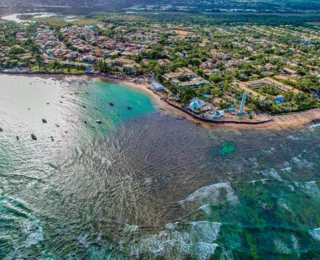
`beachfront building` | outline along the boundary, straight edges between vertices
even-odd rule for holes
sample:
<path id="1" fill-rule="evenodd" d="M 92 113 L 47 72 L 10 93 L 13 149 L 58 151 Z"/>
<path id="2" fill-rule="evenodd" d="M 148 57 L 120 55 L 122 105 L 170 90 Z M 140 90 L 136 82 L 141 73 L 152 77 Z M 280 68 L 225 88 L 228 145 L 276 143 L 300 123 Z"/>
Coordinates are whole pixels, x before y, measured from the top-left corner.
<path id="1" fill-rule="evenodd" d="M 270 86 L 274 87 L 282 92 L 292 92 L 295 94 L 303 93 L 303 92 L 291 86 L 282 83 L 269 77 L 268 77 L 257 80 L 245 82 L 235 82 L 231 85 L 245 91 L 255 98 L 257 98 L 261 101 L 265 101 L 266 97 L 255 90 L 260 89 L 266 86 Z M 275 100 L 276 104 L 281 104 L 279 103 L 285 102 L 284 101 L 283 97 L 282 99 L 275 97 L 276 99 Z"/>
<path id="2" fill-rule="evenodd" d="M 213 110 L 209 111 L 204 114 L 206 118 L 213 120 L 221 119 L 224 115 L 225 117 L 225 112 L 224 110 L 214 111 L 216 110 Z"/>
<path id="3" fill-rule="evenodd" d="M 153 81 L 151 85 L 152 89 L 155 91 L 163 91 L 164 90 L 164 86 L 161 84 L 155 81 Z"/>
<path id="4" fill-rule="evenodd" d="M 188 107 L 187 108 L 194 112 L 199 112 L 201 109 L 207 105 L 207 103 L 203 101 L 198 98 L 193 98 L 195 99 L 192 99 Z"/>
<path id="5" fill-rule="evenodd" d="M 266 99 L 266 97 L 260 94 L 248 87 L 248 84 L 244 82 L 235 82 L 231 84 L 232 86 L 241 91 L 244 91 L 248 93 L 253 97 L 259 99 L 262 104 Z"/>

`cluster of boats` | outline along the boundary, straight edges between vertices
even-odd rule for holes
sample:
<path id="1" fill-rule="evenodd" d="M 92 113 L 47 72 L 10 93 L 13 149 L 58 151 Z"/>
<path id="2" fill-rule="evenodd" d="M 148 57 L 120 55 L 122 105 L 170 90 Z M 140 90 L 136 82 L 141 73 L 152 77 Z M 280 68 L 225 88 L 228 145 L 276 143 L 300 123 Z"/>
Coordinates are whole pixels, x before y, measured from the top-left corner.
<path id="1" fill-rule="evenodd" d="M 31 139 L 33 140 L 37 140 L 37 138 L 35 134 L 33 132 L 31 135 Z M 102 124 L 102 121 L 98 119 L 97 121 L 96 119 L 96 123 L 98 124 Z M 46 124 L 47 123 L 48 123 L 46 119 L 42 119 L 42 123 Z M 114 103 L 110 102 L 109 103 L 110 106 L 114 106 Z M 127 107 L 128 110 L 132 110 L 132 107 L 128 106 Z M 51 137 L 50 137 L 53 142 L 54 140 L 53 136 L 52 135 Z M 16 136 L 17 141 L 18 140 L 20 139 L 19 136 Z M 0 126 L 0 132 L 3 132 L 3 130 Z M 84 106 L 83 104 L 82 107 L 86 108 L 85 104 Z M 85 124 L 87 124 L 87 121 L 84 121 Z M 57 127 L 61 127 L 57 124 L 56 125 Z M 140 107 L 140 103 L 138 103 L 139 108 Z M 62 98 L 64 98 L 63 95 Z M 61 101 L 60 101 L 61 103 L 63 102 Z M 46 104 L 49 105 L 49 103 Z M 27 109 L 30 110 L 30 108 Z M 78 94 L 77 92 L 76 94 Z"/>

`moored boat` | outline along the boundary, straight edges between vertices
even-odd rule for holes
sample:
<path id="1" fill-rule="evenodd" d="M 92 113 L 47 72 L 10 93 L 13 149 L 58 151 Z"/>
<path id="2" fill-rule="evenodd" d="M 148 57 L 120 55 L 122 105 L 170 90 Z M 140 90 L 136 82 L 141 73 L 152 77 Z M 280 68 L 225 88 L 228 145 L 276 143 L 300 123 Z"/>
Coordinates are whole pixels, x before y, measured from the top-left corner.
<path id="1" fill-rule="evenodd" d="M 32 133 L 31 136 L 31 137 L 33 140 L 37 140 L 37 139 L 36 135 Z"/>

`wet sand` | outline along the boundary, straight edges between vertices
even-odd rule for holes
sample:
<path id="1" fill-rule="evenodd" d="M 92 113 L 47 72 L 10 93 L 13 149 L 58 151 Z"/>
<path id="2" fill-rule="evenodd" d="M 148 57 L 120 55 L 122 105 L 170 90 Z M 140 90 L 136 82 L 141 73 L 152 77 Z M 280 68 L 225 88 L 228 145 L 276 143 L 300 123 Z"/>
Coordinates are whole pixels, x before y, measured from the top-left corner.
<path id="1" fill-rule="evenodd" d="M 104 77 L 99 75 L 97 76 L 77 75 L 61 74 L 12 74 L 8 73 L 7 75 L 18 76 L 41 77 L 46 77 L 44 78 L 53 77 L 79 77 L 87 79 L 99 80 L 123 85 L 134 88 L 147 94 L 152 98 L 157 108 L 165 113 L 176 117 L 180 119 L 185 119 L 190 120 L 199 125 L 208 128 L 242 129 L 251 129 L 268 130 L 272 129 L 277 130 L 287 129 L 301 127 L 312 123 L 312 122 L 320 120 L 320 108 L 306 111 L 302 112 L 298 112 L 290 114 L 273 116 L 269 116 L 273 121 L 255 125 L 251 124 L 241 124 L 231 123 L 219 124 L 209 123 L 198 120 L 163 101 L 160 96 L 151 90 L 146 82 L 138 83 L 133 82 L 134 78 L 129 79 L 127 78 L 123 79 L 115 78 Z"/>

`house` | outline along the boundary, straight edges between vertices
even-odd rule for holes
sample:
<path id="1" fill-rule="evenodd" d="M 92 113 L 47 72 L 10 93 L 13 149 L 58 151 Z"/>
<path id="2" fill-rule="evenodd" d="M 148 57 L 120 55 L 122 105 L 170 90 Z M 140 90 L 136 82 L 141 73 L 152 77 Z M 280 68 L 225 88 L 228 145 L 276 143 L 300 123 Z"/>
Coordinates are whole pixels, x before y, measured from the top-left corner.
<path id="1" fill-rule="evenodd" d="M 200 77 L 197 77 L 190 80 L 191 81 L 182 82 L 178 85 L 181 87 L 196 87 L 194 88 L 201 87 L 206 85 L 210 85 L 210 82 Z"/>
<path id="2" fill-rule="evenodd" d="M 163 91 L 164 90 L 164 86 L 159 83 L 155 81 L 153 81 L 151 85 L 153 90 L 156 91 Z"/>
<path id="3" fill-rule="evenodd" d="M 283 72 L 290 75 L 298 75 L 298 72 L 292 69 L 288 68 L 283 68 Z"/>
<path id="4" fill-rule="evenodd" d="M 135 72 L 138 67 L 138 65 L 136 64 L 130 63 L 132 64 L 125 64 L 122 66 L 122 70 L 127 73 L 131 74 L 135 73 Z"/>
<path id="5" fill-rule="evenodd" d="M 213 110 L 211 111 L 207 112 L 206 111 L 205 116 L 208 118 L 212 120 L 216 120 L 221 118 L 226 115 L 225 114 L 224 110 L 217 111 Z"/>
<path id="6" fill-rule="evenodd" d="M 192 99 L 188 107 L 187 108 L 194 112 L 199 112 L 199 109 L 200 111 L 202 107 L 206 106 L 207 103 L 203 101 L 198 98 L 193 98 L 195 99 Z"/>
<path id="7" fill-rule="evenodd" d="M 166 59 L 160 59 L 159 58 L 158 63 L 159 66 L 163 66 L 170 65 L 172 62 L 170 60 Z"/>
<path id="8" fill-rule="evenodd" d="M 187 68 L 178 68 L 176 72 L 173 72 L 165 74 L 164 77 L 166 80 L 170 80 L 171 81 L 175 79 L 178 79 L 182 77 L 187 77 L 191 79 L 196 77 L 197 75 L 189 69 Z"/>

